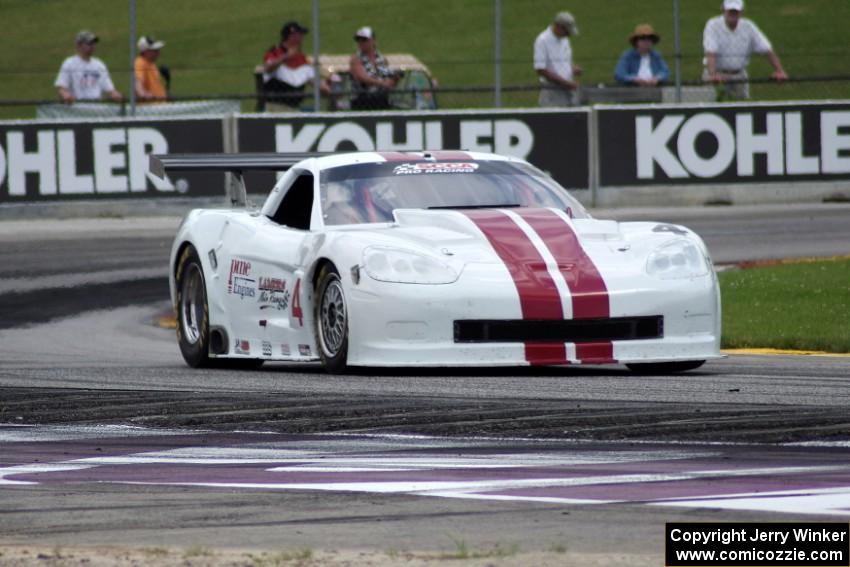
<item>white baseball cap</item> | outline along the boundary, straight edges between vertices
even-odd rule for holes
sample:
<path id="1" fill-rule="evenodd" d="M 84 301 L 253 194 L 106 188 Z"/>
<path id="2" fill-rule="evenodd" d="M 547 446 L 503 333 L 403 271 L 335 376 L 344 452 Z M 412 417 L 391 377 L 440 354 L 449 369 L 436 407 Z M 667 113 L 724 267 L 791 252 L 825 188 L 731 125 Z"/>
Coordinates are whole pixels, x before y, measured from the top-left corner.
<path id="1" fill-rule="evenodd" d="M 743 11 L 744 7 L 744 3 L 743 0 L 724 0 L 722 7 L 723 11 L 730 10 Z"/>
<path id="2" fill-rule="evenodd" d="M 149 50 L 158 50 L 165 46 L 165 42 L 157 40 L 151 36 L 142 36 L 137 43 L 138 51 L 143 52 Z"/>
<path id="3" fill-rule="evenodd" d="M 358 29 L 354 36 L 355 41 L 358 38 L 371 39 L 375 36 L 374 35 L 372 28 L 368 26 L 365 26 Z"/>

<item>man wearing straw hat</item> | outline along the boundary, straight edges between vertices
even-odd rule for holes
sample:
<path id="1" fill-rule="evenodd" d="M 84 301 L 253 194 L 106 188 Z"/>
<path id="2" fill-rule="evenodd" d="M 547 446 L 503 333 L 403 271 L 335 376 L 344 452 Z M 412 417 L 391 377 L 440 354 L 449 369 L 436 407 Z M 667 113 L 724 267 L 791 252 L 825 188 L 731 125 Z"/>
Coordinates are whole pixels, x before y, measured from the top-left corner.
<path id="1" fill-rule="evenodd" d="M 569 36 L 578 36 L 579 32 L 574 17 L 568 12 L 561 12 L 556 15 L 553 23 L 539 34 L 534 43 L 534 68 L 539 77 L 542 88 L 539 97 L 539 105 L 545 107 L 572 106 L 576 104 L 577 99 L 576 95 L 579 84 L 576 78 L 583 72 L 579 66 L 573 64 L 572 53 Z"/>
<path id="2" fill-rule="evenodd" d="M 615 78 L 617 82 L 624 85 L 645 86 L 656 86 L 667 81 L 669 77 L 669 70 L 662 56 L 653 48 L 660 40 L 660 36 L 656 33 L 650 24 L 638 24 L 629 37 L 629 41 L 634 48 L 625 51 L 621 56 L 615 70 Z"/>

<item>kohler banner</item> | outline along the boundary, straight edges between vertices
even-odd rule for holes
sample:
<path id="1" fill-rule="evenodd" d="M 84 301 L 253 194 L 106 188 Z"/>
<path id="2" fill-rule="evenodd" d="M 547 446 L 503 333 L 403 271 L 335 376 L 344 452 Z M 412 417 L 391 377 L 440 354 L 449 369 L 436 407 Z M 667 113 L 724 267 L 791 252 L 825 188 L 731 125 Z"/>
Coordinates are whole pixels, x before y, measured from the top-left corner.
<path id="1" fill-rule="evenodd" d="M 693 107 L 623 107 L 598 109 L 600 184 L 607 187 L 642 185 L 768 182 L 825 181 L 850 178 L 850 104 L 830 104 L 724 105 Z"/>
<path id="2" fill-rule="evenodd" d="M 560 183 L 569 189 L 586 189 L 588 185 L 588 109 L 554 111 L 548 110 L 415 113 L 333 114 L 291 117 L 271 117 L 267 115 L 245 115 L 238 117 L 238 148 L 243 152 L 300 152 L 367 151 L 408 151 L 454 149 L 496 153 L 520 157 L 549 173 Z"/>
<path id="3" fill-rule="evenodd" d="M 176 174 L 163 181 L 148 173 L 149 154 L 191 152 L 223 152 L 222 120 L 218 118 L 143 121 L 127 120 L 84 122 L 61 122 L 21 121 L 0 123 L 0 203 L 58 200 L 186 196 L 223 195 L 223 175 L 214 173 Z"/>

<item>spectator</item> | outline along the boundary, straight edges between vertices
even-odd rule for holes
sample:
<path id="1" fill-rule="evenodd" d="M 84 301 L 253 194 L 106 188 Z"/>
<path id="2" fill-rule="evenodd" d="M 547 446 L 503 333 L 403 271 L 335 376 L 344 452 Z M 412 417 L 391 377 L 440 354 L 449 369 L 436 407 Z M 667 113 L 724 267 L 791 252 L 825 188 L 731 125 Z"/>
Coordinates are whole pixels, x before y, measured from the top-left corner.
<path id="1" fill-rule="evenodd" d="M 771 77 L 780 82 L 788 78 L 769 40 L 753 22 L 740 16 L 744 8 L 743 0 L 724 0 L 722 6 L 723 15 L 709 19 L 704 30 L 704 49 L 705 55 L 703 80 L 724 86 L 719 98 L 749 99 L 749 88 L 747 68 L 751 54 L 755 52 L 766 56 L 774 70 Z"/>
<path id="2" fill-rule="evenodd" d="M 151 36 L 143 36 L 138 41 L 137 45 L 139 54 L 134 62 L 135 84 L 135 92 L 139 101 L 164 101 L 167 97 L 167 93 L 162 81 L 159 69 L 156 64 L 161 49 L 165 46 L 165 42 L 157 40 Z"/>
<path id="3" fill-rule="evenodd" d="M 265 53 L 263 69 L 263 88 L 266 92 L 270 101 L 265 108 L 270 111 L 289 111 L 298 110 L 305 96 L 305 86 L 315 78 L 315 71 L 302 50 L 302 44 L 304 36 L 309 30 L 301 25 L 296 21 L 290 21 L 285 23 L 281 29 L 281 40 L 278 45 L 272 47 Z"/>
<path id="4" fill-rule="evenodd" d="M 352 78 L 352 83 L 354 94 L 351 106 L 352 110 L 374 110 L 390 108 L 389 93 L 395 86 L 400 78 L 398 74 L 390 69 L 386 59 L 377 49 L 374 32 L 371 27 L 365 26 L 357 30 L 354 37 L 358 47 L 357 52 L 351 56 L 349 65 Z"/>
<path id="5" fill-rule="evenodd" d="M 615 80 L 621 84 L 647 87 L 656 86 L 667 81 L 669 77 L 669 70 L 661 54 L 653 48 L 660 41 L 660 37 L 654 30 L 650 24 L 639 24 L 628 38 L 633 47 L 622 54 L 615 70 Z"/>
<path id="6" fill-rule="evenodd" d="M 106 66 L 99 58 L 92 56 L 99 40 L 96 35 L 89 31 L 80 31 L 76 37 L 76 54 L 65 59 L 62 64 L 54 84 L 57 88 L 60 99 L 67 104 L 71 104 L 78 100 L 101 100 L 105 95 L 110 97 L 113 101 L 119 102 L 123 100 L 121 93 L 115 89 Z"/>
<path id="7" fill-rule="evenodd" d="M 557 14 L 553 23 L 538 35 L 534 43 L 534 68 L 538 75 L 542 88 L 539 97 L 539 105 L 544 107 L 565 106 L 572 106 L 577 104 L 577 91 L 579 84 L 576 78 L 581 75 L 582 69 L 573 63 L 572 51 L 569 37 L 580 35 L 574 17 L 568 12 L 564 11 Z"/>

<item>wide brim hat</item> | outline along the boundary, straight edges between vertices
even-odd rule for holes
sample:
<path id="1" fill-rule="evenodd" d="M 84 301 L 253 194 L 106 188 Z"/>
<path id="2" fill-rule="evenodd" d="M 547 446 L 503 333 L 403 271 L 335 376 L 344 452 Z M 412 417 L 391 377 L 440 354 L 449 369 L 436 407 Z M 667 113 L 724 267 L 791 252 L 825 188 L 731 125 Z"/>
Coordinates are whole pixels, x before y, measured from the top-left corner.
<path id="1" fill-rule="evenodd" d="M 637 39 L 641 37 L 648 37 L 652 40 L 653 44 L 657 44 L 661 39 L 659 33 L 658 35 L 650 24 L 638 24 L 629 37 L 629 41 L 633 46 L 636 45 Z"/>

